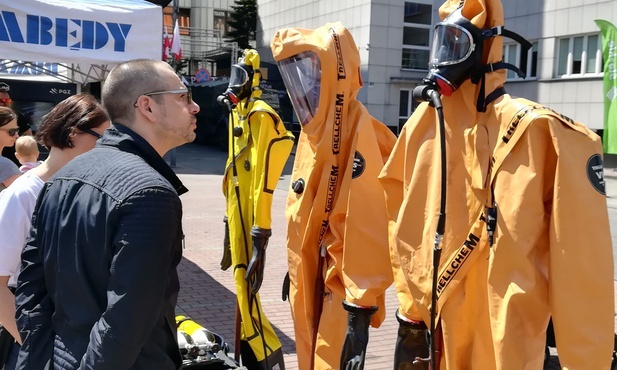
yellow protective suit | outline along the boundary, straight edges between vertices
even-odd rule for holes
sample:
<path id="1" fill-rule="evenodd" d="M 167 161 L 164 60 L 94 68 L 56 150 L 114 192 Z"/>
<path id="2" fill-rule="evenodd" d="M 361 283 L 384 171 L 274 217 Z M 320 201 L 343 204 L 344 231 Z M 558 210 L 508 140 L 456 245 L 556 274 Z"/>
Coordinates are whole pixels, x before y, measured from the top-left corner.
<path id="1" fill-rule="evenodd" d="M 387 127 L 372 117 L 356 97 L 362 83 L 359 73 L 360 61 L 358 50 L 350 33 L 338 22 L 312 30 L 291 28 L 278 30 L 271 43 L 274 58 L 277 62 L 308 50 L 315 52 L 319 57 L 321 68 L 321 91 L 316 115 L 302 127 L 292 174 L 292 182 L 305 180 L 304 192 L 289 191 L 286 213 L 288 228 L 288 254 L 290 285 L 289 296 L 295 329 L 297 355 L 300 369 L 338 369 L 348 316 L 342 305 L 343 300 L 361 306 L 379 306 L 378 312 L 372 317 L 371 325 L 378 328 L 385 316 L 384 291 L 392 282 L 387 239 L 387 221 L 384 195 L 377 177 L 395 141 L 395 137 Z M 318 272 L 320 245 L 325 248 L 323 268 Z M 320 276 L 325 282 L 325 292 L 322 296 L 316 282 Z"/>
<path id="2" fill-rule="evenodd" d="M 246 270 L 252 255 L 251 227 L 257 227 L 268 230 L 271 228 L 271 214 L 272 196 L 289 155 L 294 142 L 294 137 L 285 127 L 277 113 L 266 103 L 259 99 L 262 93 L 259 89 L 259 73 L 255 73 L 252 83 L 253 89 L 251 97 L 239 102 L 232 111 L 229 123 L 229 153 L 223 181 L 223 191 L 227 201 L 226 214 L 228 219 L 232 264 L 238 304 L 241 316 L 242 341 L 247 341 L 262 369 L 269 370 L 278 363 L 281 370 L 284 366 L 280 342 L 262 310 L 258 294 L 253 294 L 249 285 L 245 279 Z M 259 67 L 259 56 L 253 49 L 245 58 L 245 63 L 253 66 L 255 72 Z M 241 135 L 234 136 L 234 127 L 238 133 L 237 127 L 241 127 Z M 234 164 L 237 172 L 237 180 L 233 174 Z"/>
<path id="3" fill-rule="evenodd" d="M 604 188 L 601 145 L 598 137 L 582 125 L 528 100 L 513 98 L 506 94 L 489 104 L 485 113 L 477 113 L 475 106 L 480 87 L 467 80 L 451 97 L 443 97 L 447 147 L 447 179 L 446 228 L 437 284 L 438 310 L 442 328 L 443 349 L 440 369 L 542 369 L 547 325 L 552 315 L 561 365 L 564 369 L 589 370 L 609 369 L 614 336 L 613 259 Z M 401 313 L 408 318 L 430 323 L 433 245 L 439 210 L 440 190 L 440 152 L 437 116 L 433 108 L 423 102 L 408 120 L 379 179 L 386 190 L 394 259 L 401 268 L 395 270 Z M 503 24 L 502 6 L 498 0 L 465 0 L 462 14 L 480 29 Z M 500 61 L 503 41 L 495 37 L 485 49 L 483 63 Z M 497 224 L 492 247 L 488 243 L 486 211 L 492 204 L 497 207 Z M 505 83 L 505 71 L 487 73 L 486 94 Z M 443 18 L 462 2 L 451 0 L 439 9 Z"/>

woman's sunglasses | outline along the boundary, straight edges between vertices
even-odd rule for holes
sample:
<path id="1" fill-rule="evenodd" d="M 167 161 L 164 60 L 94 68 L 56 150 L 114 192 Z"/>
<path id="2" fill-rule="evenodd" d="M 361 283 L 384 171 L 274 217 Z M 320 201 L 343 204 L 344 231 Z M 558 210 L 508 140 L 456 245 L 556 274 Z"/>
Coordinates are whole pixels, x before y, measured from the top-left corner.
<path id="1" fill-rule="evenodd" d="M 19 133 L 19 128 L 2 129 L 0 128 L 1 131 L 5 131 L 11 136 L 13 136 Z"/>
<path id="2" fill-rule="evenodd" d="M 102 135 L 91 129 L 85 128 L 79 128 L 79 130 L 83 132 L 91 135 L 97 138 L 98 139 L 102 138 Z"/>

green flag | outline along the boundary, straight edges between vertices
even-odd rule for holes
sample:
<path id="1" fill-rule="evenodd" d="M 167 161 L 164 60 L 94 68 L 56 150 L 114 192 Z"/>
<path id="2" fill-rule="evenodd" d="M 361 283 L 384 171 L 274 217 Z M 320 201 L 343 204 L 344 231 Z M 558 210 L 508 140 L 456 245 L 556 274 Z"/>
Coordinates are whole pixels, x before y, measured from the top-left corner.
<path id="1" fill-rule="evenodd" d="M 604 90 L 604 117 L 603 148 L 605 153 L 617 154 L 617 28 L 612 24 L 605 20 L 595 20 L 602 33 L 602 50 L 604 65 Z"/>

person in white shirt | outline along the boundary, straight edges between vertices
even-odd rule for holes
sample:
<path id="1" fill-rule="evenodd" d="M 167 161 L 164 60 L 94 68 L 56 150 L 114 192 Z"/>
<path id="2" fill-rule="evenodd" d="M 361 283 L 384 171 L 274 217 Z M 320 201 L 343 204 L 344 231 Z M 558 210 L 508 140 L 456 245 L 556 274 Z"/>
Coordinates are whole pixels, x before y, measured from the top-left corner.
<path id="1" fill-rule="evenodd" d="M 13 370 L 19 348 L 17 343 L 21 343 L 15 320 L 15 305 L 12 291 L 15 287 L 20 267 L 20 257 L 31 223 L 31 219 L 38 195 L 43 186 L 58 170 L 75 157 L 93 148 L 96 141 L 111 124 L 106 110 L 90 94 L 79 94 L 70 97 L 58 104 L 42 121 L 36 135 L 37 140 L 49 150 L 49 156 L 43 163 L 24 174 L 0 194 L 0 323 L 16 340 L 5 365 L 4 370 Z"/>

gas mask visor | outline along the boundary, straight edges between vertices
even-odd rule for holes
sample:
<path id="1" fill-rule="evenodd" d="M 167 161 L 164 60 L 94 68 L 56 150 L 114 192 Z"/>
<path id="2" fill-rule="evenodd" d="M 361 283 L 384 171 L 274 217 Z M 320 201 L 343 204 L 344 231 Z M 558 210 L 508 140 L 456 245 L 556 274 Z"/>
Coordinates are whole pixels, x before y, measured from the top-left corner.
<path id="1" fill-rule="evenodd" d="M 243 86 L 249 82 L 249 75 L 247 71 L 241 65 L 233 64 L 231 70 L 231 74 L 228 87 L 233 88 L 238 88 Z"/>
<path id="2" fill-rule="evenodd" d="M 251 96 L 251 89 L 253 74 L 253 67 L 241 63 L 232 65 L 230 78 L 227 90 L 227 93 L 234 104 L 238 103 L 238 101 L 243 100 Z"/>
<path id="3" fill-rule="evenodd" d="M 320 61 L 316 53 L 309 51 L 305 51 L 280 61 L 277 63 L 284 83 L 286 87 L 298 119 L 301 124 L 306 125 L 316 115 L 319 103 L 321 82 L 321 68 Z"/>
<path id="4" fill-rule="evenodd" d="M 444 66 L 462 63 L 470 57 L 475 48 L 475 44 L 471 33 L 466 29 L 456 24 L 442 22 L 437 24 L 434 31 L 433 44 L 431 52 L 430 61 L 431 67 L 435 67 Z"/>

